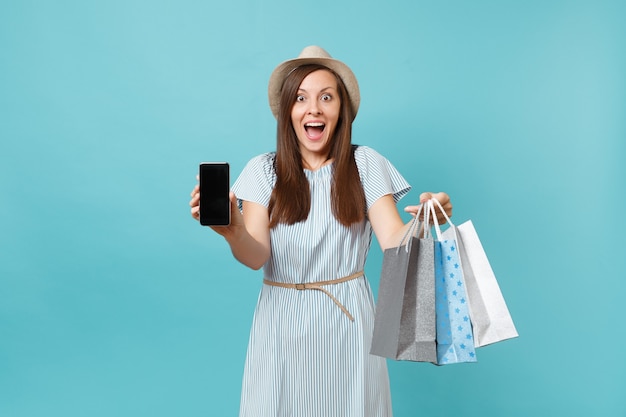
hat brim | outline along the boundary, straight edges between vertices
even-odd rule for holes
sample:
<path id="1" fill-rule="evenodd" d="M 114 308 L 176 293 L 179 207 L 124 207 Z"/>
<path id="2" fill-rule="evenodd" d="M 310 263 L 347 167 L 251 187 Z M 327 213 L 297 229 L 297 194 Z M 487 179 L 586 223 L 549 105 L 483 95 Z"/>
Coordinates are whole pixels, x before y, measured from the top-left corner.
<path id="1" fill-rule="evenodd" d="M 355 118 L 360 104 L 360 93 L 358 83 L 354 74 L 350 68 L 342 62 L 333 58 L 315 57 L 309 58 L 299 58 L 288 60 L 278 65 L 270 76 L 268 91 L 268 95 L 270 107 L 273 114 L 277 118 L 279 114 L 281 90 L 285 79 L 292 71 L 298 67 L 309 64 L 317 64 L 325 66 L 338 74 L 345 86 L 348 93 L 354 116 Z"/>

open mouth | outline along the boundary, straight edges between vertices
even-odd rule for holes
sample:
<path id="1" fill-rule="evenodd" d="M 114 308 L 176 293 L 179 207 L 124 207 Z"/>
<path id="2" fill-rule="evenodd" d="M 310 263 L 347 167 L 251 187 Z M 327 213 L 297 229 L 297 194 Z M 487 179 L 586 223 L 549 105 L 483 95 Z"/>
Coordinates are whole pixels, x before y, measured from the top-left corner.
<path id="1" fill-rule="evenodd" d="M 308 137 L 311 139 L 316 139 L 320 137 L 323 133 L 325 128 L 325 124 L 320 122 L 312 122 L 304 124 L 304 127 Z"/>

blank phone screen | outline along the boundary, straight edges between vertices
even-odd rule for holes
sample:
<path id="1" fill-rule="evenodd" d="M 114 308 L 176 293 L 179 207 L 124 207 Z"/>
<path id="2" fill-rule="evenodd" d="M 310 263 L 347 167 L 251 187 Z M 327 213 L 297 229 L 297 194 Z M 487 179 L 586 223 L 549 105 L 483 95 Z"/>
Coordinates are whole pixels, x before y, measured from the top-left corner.
<path id="1" fill-rule="evenodd" d="M 200 166 L 199 178 L 200 176 L 200 224 L 208 226 L 230 225 L 230 206 L 229 193 L 230 189 L 229 176 L 229 167 L 228 163 L 202 163 Z"/>

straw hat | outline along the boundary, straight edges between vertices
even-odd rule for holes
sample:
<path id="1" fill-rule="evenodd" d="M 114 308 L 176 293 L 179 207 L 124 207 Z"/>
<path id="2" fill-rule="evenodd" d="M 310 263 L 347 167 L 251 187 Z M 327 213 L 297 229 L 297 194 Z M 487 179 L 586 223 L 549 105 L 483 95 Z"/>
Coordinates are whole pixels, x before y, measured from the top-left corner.
<path id="1" fill-rule="evenodd" d="M 277 66 L 271 75 L 269 82 L 268 92 L 270 108 L 275 117 L 278 117 L 281 91 L 285 78 L 295 69 L 300 66 L 308 64 L 319 64 L 327 67 L 337 73 L 342 80 L 348 92 L 354 115 L 356 117 L 360 102 L 360 94 L 358 84 L 356 78 L 350 68 L 342 62 L 333 58 L 325 50 L 318 46 L 306 46 L 297 58 L 285 61 Z"/>

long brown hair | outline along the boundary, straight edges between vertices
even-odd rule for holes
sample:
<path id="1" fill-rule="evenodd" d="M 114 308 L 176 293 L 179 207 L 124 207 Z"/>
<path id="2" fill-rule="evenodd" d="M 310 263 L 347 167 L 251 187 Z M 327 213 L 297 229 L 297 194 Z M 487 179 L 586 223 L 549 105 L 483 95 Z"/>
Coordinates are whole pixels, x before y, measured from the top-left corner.
<path id="1" fill-rule="evenodd" d="M 296 101 L 298 89 L 305 77 L 315 71 L 326 70 L 332 73 L 336 79 L 341 106 L 339 119 L 330 143 L 329 158 L 333 159 L 333 178 L 331 188 L 331 205 L 334 216 L 344 227 L 365 219 L 366 208 L 365 197 L 354 155 L 351 139 L 352 123 L 354 114 L 345 85 L 335 72 L 322 65 L 314 64 L 299 66 L 286 77 L 281 92 L 277 129 L 277 147 L 275 161 L 276 183 L 269 202 L 270 228 L 280 223 L 293 224 L 307 219 L 311 206 L 311 200 L 309 184 L 304 173 L 298 139 L 291 121 L 291 110 Z"/>

